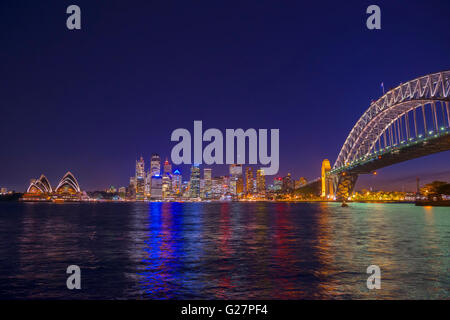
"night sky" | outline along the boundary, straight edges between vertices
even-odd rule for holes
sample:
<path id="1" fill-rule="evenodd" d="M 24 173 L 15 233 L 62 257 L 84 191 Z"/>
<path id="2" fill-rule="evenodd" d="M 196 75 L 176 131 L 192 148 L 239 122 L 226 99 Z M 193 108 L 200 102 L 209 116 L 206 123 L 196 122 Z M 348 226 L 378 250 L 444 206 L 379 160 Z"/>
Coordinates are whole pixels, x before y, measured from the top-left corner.
<path id="1" fill-rule="evenodd" d="M 381 82 L 388 88 L 426 74 L 450 69 L 450 1 L 423 0 L 383 1 L 210 1 L 79 1 L 31 1 L 16 0 L 0 2 L 0 132 L 1 136 L 0 163 L 0 186 L 21 191 L 26 189 L 30 178 L 37 178 L 43 172 L 55 185 L 68 169 L 76 175 L 83 190 L 103 189 L 110 185 L 125 186 L 134 172 L 136 158 L 142 155 L 148 164 L 152 152 L 170 158 L 170 133 L 177 128 L 188 128 L 192 133 L 194 120 L 202 120 L 204 129 L 255 128 L 280 128 L 280 176 L 289 172 L 296 178 L 303 175 L 310 180 L 319 176 L 321 161 L 327 157 L 333 164 L 351 128 L 373 100 L 382 95 Z M 413 189 L 417 174 L 425 181 L 432 179 L 450 180 L 450 151 L 379 170 L 379 175 L 360 179 L 357 188 Z M 71 31 L 66 28 L 66 7 L 72 4 L 80 5 L 82 13 L 82 31 Z M 366 7 L 378 3 L 382 12 L 382 30 L 371 31 L 366 28 Z M 227 166 L 213 167 L 213 175 L 227 173 Z M 182 166 L 183 176 L 188 177 L 187 166 Z"/>

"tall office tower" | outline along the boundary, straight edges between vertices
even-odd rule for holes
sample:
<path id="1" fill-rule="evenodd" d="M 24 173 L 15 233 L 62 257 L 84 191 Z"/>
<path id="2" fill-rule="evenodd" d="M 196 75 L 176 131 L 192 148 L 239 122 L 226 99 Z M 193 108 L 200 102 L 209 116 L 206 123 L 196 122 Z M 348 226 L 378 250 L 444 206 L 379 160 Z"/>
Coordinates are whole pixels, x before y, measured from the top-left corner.
<path id="1" fill-rule="evenodd" d="M 222 180 L 220 177 L 216 177 L 212 179 L 212 184 L 211 188 L 212 196 L 210 196 L 214 199 L 219 199 L 222 194 Z"/>
<path id="2" fill-rule="evenodd" d="M 146 180 L 145 173 L 145 163 L 143 157 L 139 157 L 141 159 L 136 161 L 136 172 L 135 176 L 136 190 L 136 200 L 144 200 L 145 196 L 145 178 Z"/>
<path id="3" fill-rule="evenodd" d="M 189 198 L 190 196 L 190 181 L 184 181 L 182 184 L 182 188 L 181 193 L 182 191 L 182 196 L 185 198 Z"/>
<path id="4" fill-rule="evenodd" d="M 128 200 L 135 200 L 136 198 L 136 177 L 130 177 L 129 187 L 128 185 L 126 196 Z"/>
<path id="5" fill-rule="evenodd" d="M 231 164 L 229 168 L 230 178 L 230 193 L 233 195 L 241 195 L 243 192 L 243 168 L 242 164 Z"/>
<path id="6" fill-rule="evenodd" d="M 182 191 L 182 176 L 179 170 L 177 169 L 173 172 L 172 179 L 172 193 L 175 195 L 181 195 Z"/>
<path id="7" fill-rule="evenodd" d="M 146 174 L 145 183 L 145 191 L 144 191 L 146 198 L 149 198 L 151 194 L 151 174 L 149 170 Z"/>
<path id="8" fill-rule="evenodd" d="M 169 162 L 167 158 L 166 159 L 164 163 L 163 169 L 162 188 L 163 198 L 166 198 L 171 195 L 172 191 L 172 166 Z"/>
<path id="9" fill-rule="evenodd" d="M 252 194 L 254 193 L 254 179 L 252 167 L 247 167 L 245 171 L 246 181 L 246 193 L 251 195 Z"/>
<path id="10" fill-rule="evenodd" d="M 160 175 L 156 175 L 152 177 L 151 182 L 151 199 L 156 200 L 161 200 L 162 198 L 162 178 Z"/>
<path id="11" fill-rule="evenodd" d="M 290 173 L 288 173 L 288 175 L 284 177 L 283 176 L 282 185 L 282 191 L 285 193 L 289 193 L 293 191 L 293 181 Z"/>
<path id="12" fill-rule="evenodd" d="M 135 176 L 138 177 L 144 177 L 145 175 L 145 163 L 143 157 L 140 157 L 140 160 L 137 160 L 136 163 L 136 171 Z"/>
<path id="13" fill-rule="evenodd" d="M 238 196 L 242 196 L 244 192 L 244 180 L 242 175 L 241 175 L 237 177 L 236 182 L 236 193 Z"/>
<path id="14" fill-rule="evenodd" d="M 145 178 L 143 177 L 137 177 L 136 180 L 136 200 L 142 201 L 145 200 Z"/>
<path id="15" fill-rule="evenodd" d="M 164 172 L 162 172 L 166 175 L 171 175 L 172 171 L 172 166 L 168 160 L 167 157 L 164 163 L 164 169 L 163 167 Z"/>
<path id="16" fill-rule="evenodd" d="M 266 188 L 266 184 L 264 170 L 262 169 L 258 169 L 256 174 L 256 178 L 257 190 L 258 194 L 263 195 L 265 194 Z"/>
<path id="17" fill-rule="evenodd" d="M 205 199 L 205 181 L 204 179 L 200 179 L 200 198 Z"/>
<path id="18" fill-rule="evenodd" d="M 242 164 L 231 164 L 229 168 L 229 172 L 230 176 L 234 177 L 241 176 L 242 176 L 243 172 L 243 168 Z"/>
<path id="19" fill-rule="evenodd" d="M 161 174 L 161 165 L 160 156 L 157 154 L 153 154 L 151 158 L 151 162 L 150 169 L 151 176 L 160 176 Z"/>
<path id="20" fill-rule="evenodd" d="M 133 186 L 135 189 L 136 181 L 135 177 L 130 177 L 129 184 L 129 186 Z"/>
<path id="21" fill-rule="evenodd" d="M 190 187 L 190 197 L 193 198 L 198 198 L 200 195 L 200 170 L 199 165 L 194 164 L 191 168 Z"/>
<path id="22" fill-rule="evenodd" d="M 212 196 L 212 169 L 210 168 L 205 168 L 204 171 L 204 190 L 205 198 L 211 198 Z"/>
<path id="23" fill-rule="evenodd" d="M 220 177 L 222 178 L 222 184 L 223 192 L 224 194 L 228 192 L 229 192 L 230 183 L 231 179 L 229 176 L 224 176 Z"/>
<path id="24" fill-rule="evenodd" d="M 163 177 L 162 178 L 162 196 L 164 199 L 171 196 L 171 190 L 172 186 L 171 180 L 169 175 L 164 173 Z"/>
<path id="25" fill-rule="evenodd" d="M 230 177 L 229 188 L 228 190 L 231 195 L 236 196 L 237 194 L 237 182 L 236 184 L 237 180 L 236 179 L 232 177 L 231 179 Z"/>

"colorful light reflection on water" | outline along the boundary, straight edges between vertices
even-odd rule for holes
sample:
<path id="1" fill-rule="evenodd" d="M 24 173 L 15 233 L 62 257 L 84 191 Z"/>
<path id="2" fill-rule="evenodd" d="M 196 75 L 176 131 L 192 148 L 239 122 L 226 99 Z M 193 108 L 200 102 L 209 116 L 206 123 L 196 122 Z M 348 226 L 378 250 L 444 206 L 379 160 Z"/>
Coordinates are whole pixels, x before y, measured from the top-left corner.
<path id="1" fill-rule="evenodd" d="M 332 203 L 250 203 L 224 202 L 220 203 L 162 203 L 44 204 L 10 203 L 0 204 L 0 254 L 3 258 L 0 267 L 0 298 L 123 299 L 299 299 L 350 298 L 354 299 L 449 298 L 449 283 L 450 213 L 448 208 L 425 208 L 407 204 L 351 204 L 348 209 Z M 66 269 L 69 264 L 78 264 L 82 270 L 82 291 L 70 291 L 65 288 Z M 382 273 L 382 290 L 368 290 L 366 268 L 372 264 L 380 265 Z"/>

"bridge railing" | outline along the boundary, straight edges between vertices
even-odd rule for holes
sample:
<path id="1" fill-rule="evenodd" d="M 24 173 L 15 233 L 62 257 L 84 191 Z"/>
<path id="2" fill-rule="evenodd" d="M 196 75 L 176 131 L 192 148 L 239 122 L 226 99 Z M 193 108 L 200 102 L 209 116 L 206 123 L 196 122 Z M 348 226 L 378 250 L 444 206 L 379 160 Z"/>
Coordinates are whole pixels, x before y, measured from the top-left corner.
<path id="1" fill-rule="evenodd" d="M 334 168 L 327 173 L 329 175 L 337 174 L 351 170 L 366 164 L 373 161 L 377 160 L 384 155 L 396 152 L 404 148 L 410 147 L 417 144 L 450 134 L 450 127 L 442 127 L 436 132 L 432 130 L 427 133 L 429 134 L 420 134 L 416 137 L 412 137 L 407 140 L 403 140 L 396 144 L 392 146 L 388 146 L 372 153 L 361 157 L 340 167 Z"/>

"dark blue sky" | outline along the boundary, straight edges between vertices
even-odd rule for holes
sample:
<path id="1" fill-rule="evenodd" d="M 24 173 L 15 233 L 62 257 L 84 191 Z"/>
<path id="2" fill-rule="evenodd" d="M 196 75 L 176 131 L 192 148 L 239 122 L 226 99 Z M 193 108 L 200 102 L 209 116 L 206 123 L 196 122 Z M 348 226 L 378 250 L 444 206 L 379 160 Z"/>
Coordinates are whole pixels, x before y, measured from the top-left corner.
<path id="1" fill-rule="evenodd" d="M 2 140 L 0 152 L 0 185 L 22 191 L 27 187 L 29 179 L 45 173 L 53 184 L 69 169 L 77 176 L 83 189 L 102 189 L 111 184 L 118 186 L 126 185 L 134 171 L 135 159 L 142 154 L 147 162 L 153 151 L 168 157 L 173 144 L 169 136 L 176 127 L 192 129 L 194 120 L 203 120 L 204 128 L 280 128 L 280 176 L 290 172 L 296 177 L 304 176 L 310 179 L 319 176 L 321 160 L 328 157 L 333 164 L 347 135 L 359 117 L 381 93 L 380 82 L 388 88 L 422 75 L 450 69 L 450 1 L 423 0 L 419 1 L 218 1 L 30 1 L 1 1 L 0 8 L 0 132 Z M 417 173 L 425 179 L 450 179 L 450 153 L 446 152 L 381 170 L 377 177 L 361 178 L 358 187 L 386 185 L 390 188 L 414 185 Z M 66 7 L 72 4 L 80 5 L 82 12 L 82 31 L 69 31 L 66 27 Z M 382 11 L 382 30 L 370 31 L 365 26 L 367 5 L 378 4 Z M 214 168 L 213 175 L 225 173 L 226 167 Z"/>

